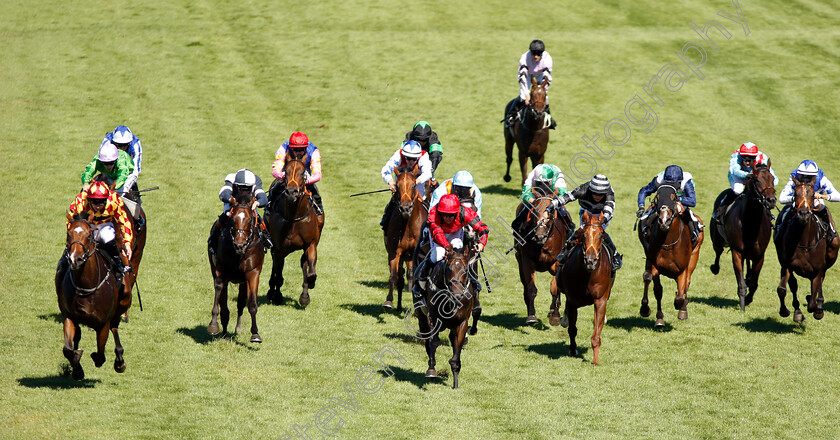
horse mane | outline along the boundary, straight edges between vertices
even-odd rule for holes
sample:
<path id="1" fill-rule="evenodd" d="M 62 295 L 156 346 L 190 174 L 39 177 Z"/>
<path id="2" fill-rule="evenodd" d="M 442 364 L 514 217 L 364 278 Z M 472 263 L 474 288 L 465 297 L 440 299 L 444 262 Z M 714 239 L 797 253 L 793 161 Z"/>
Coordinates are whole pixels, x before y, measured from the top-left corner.
<path id="1" fill-rule="evenodd" d="M 72 216 L 72 220 L 77 221 L 88 221 L 90 217 L 89 213 L 87 212 L 80 212 L 82 213 L 77 213 Z"/>

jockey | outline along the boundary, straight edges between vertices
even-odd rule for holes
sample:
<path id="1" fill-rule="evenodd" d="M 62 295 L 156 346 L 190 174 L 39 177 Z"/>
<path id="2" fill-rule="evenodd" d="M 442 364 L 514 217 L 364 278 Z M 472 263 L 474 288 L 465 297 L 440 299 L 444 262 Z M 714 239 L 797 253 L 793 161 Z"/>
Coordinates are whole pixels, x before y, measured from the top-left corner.
<path id="1" fill-rule="evenodd" d="M 537 188 L 541 188 L 546 192 L 550 191 L 559 196 L 567 193 L 566 183 L 562 172 L 559 167 L 549 164 L 539 164 L 529 174 L 526 179 L 520 197 L 522 202 L 517 209 L 517 214 L 510 227 L 518 233 L 529 210 L 525 207 L 530 207 L 533 203 L 535 199 L 532 189 Z M 566 209 L 562 207 L 559 212 L 567 226 L 573 232 L 574 228 L 574 224 Z"/>
<path id="2" fill-rule="evenodd" d="M 278 181 L 270 188 L 271 198 L 270 204 L 275 202 L 284 188 L 283 178 L 285 177 L 284 168 L 287 155 L 294 159 L 299 159 L 303 161 L 307 171 L 306 184 L 306 189 L 310 192 L 315 203 L 316 215 L 323 215 L 324 211 L 322 201 L 318 190 L 315 183 L 320 181 L 322 176 L 321 169 L 321 155 L 319 149 L 314 144 L 309 141 L 307 136 L 302 132 L 294 132 L 290 137 L 289 141 L 283 143 L 278 149 L 275 154 L 275 160 L 272 166 L 272 174 Z M 268 208 L 265 212 L 269 212 Z"/>
<path id="3" fill-rule="evenodd" d="M 769 157 L 758 149 L 757 145 L 751 142 L 747 142 L 741 145 L 739 149 L 731 154 L 728 178 L 732 190 L 724 192 L 718 208 L 712 215 L 712 220 L 716 220 L 718 216 L 725 208 L 729 204 L 738 196 L 743 193 L 748 176 L 752 173 L 755 166 L 761 164 L 770 165 L 770 161 Z M 778 184 L 778 178 L 772 168 L 770 167 L 770 171 L 774 178 L 774 186 Z"/>
<path id="4" fill-rule="evenodd" d="M 106 183 L 113 183 L 117 193 L 121 195 L 129 189 L 125 185 L 128 178 L 133 171 L 134 166 L 129 155 L 124 151 L 118 150 L 116 146 L 111 142 L 101 144 L 97 155 L 87 166 L 81 176 L 81 181 L 83 185 L 83 191 L 89 188 L 91 180 L 98 174 L 102 174 L 110 181 Z"/>
<path id="5" fill-rule="evenodd" d="M 127 126 L 120 125 L 116 127 L 113 132 L 106 133 L 101 145 L 111 142 L 119 149 L 127 153 L 131 158 L 134 168 L 127 178 L 123 186 L 125 189 L 122 194 L 124 203 L 134 218 L 136 227 L 138 232 L 145 226 L 145 219 L 140 215 L 140 211 L 136 206 L 142 203 L 138 192 L 134 192 L 132 197 L 126 198 L 124 194 L 140 190 L 135 186 L 141 170 L 142 154 L 142 149 L 140 141 L 130 130 Z"/>
<path id="6" fill-rule="evenodd" d="M 445 256 L 451 253 L 455 246 L 463 247 L 463 227 L 470 226 L 478 233 L 478 241 L 475 245 L 475 250 L 480 253 L 485 247 L 489 230 L 486 225 L 482 223 L 478 216 L 472 209 L 462 206 L 457 196 L 453 194 L 448 194 L 443 196 L 437 206 L 430 209 L 429 217 L 430 231 L 432 242 L 428 258 L 423 260 L 415 270 L 415 282 L 412 290 L 415 303 L 422 302 L 421 310 L 426 314 L 427 308 L 423 294 L 427 283 L 430 270 L 433 264 L 443 260 Z M 470 274 L 470 278 L 477 285 L 474 274 Z"/>
<path id="7" fill-rule="evenodd" d="M 824 200 L 835 202 L 840 201 L 840 194 L 818 166 L 813 160 L 805 160 L 800 163 L 797 169 L 791 172 L 789 181 L 782 191 L 779 198 L 779 202 L 786 205 L 780 217 L 784 218 L 787 212 L 791 210 L 792 203 L 794 202 L 794 193 L 796 182 L 813 183 L 815 193 L 814 196 L 814 213 L 823 221 L 830 226 L 832 235 L 837 235 L 830 214 L 826 208 Z M 776 225 L 780 225 L 784 222 L 782 218 Z"/>
<path id="8" fill-rule="evenodd" d="M 437 185 L 434 174 L 438 166 L 442 159 L 443 151 L 437 133 L 432 130 L 428 122 L 424 121 L 419 121 L 414 126 L 412 131 L 406 133 L 404 142 L 417 141 L 421 147 L 423 151 L 428 153 L 431 166 L 432 177 L 431 178 L 433 187 Z"/>
<path id="9" fill-rule="evenodd" d="M 130 271 L 131 250 L 133 235 L 132 226 L 124 209 L 122 200 L 115 192 L 111 191 L 105 182 L 96 181 L 91 184 L 77 196 L 66 212 L 68 231 L 74 215 L 88 212 L 90 222 L 94 227 L 95 239 L 110 256 L 117 273 L 116 274 L 118 281 L 122 280 L 122 275 Z M 120 229 L 122 241 L 122 249 L 117 248 L 115 226 Z M 125 262 L 120 256 L 121 251 L 125 256 Z M 61 264 L 58 270 L 62 270 Z"/>
<path id="10" fill-rule="evenodd" d="M 449 194 L 455 194 L 459 199 L 462 204 L 472 203 L 475 207 L 475 211 L 480 219 L 483 201 L 481 192 L 474 182 L 473 177 L 469 171 L 462 170 L 457 172 L 452 178 L 445 181 L 433 192 L 430 203 L 430 208 L 436 206 L 444 195 Z"/>
<path id="11" fill-rule="evenodd" d="M 584 210 L 596 215 L 603 213 L 603 243 L 611 256 L 612 269 L 613 273 L 622 267 L 622 255 L 618 253 L 616 248 L 610 237 L 606 232 L 606 228 L 612 219 L 615 202 L 614 192 L 607 177 L 602 174 L 597 174 L 588 182 L 583 184 L 574 190 L 560 196 L 552 202 L 555 206 L 564 205 L 570 201 L 579 200 L 581 219 Z M 567 240 L 557 259 L 562 267 L 568 255 L 582 235 L 582 228 Z"/>
<path id="12" fill-rule="evenodd" d="M 646 198 L 652 194 L 656 193 L 659 187 L 664 184 L 675 186 L 679 201 L 686 209 L 691 235 L 692 241 L 696 241 L 703 226 L 690 208 L 696 206 L 696 197 L 692 175 L 676 165 L 670 165 L 663 171 L 658 174 L 644 187 L 639 190 L 638 197 L 638 206 L 637 217 L 641 218 L 647 214 L 644 206 Z"/>
<path id="13" fill-rule="evenodd" d="M 225 183 L 220 190 L 219 195 L 219 199 L 224 203 L 223 212 L 216 221 L 211 228 L 211 233 L 208 239 L 208 248 L 211 255 L 215 258 L 215 253 L 222 228 L 229 220 L 231 205 L 231 198 L 234 192 L 244 191 L 249 192 L 252 198 L 252 209 L 258 220 L 260 225 L 260 233 L 264 246 L 264 252 L 270 249 L 273 245 L 265 223 L 259 215 L 257 211 L 257 207 L 263 207 L 267 204 L 268 199 L 262 187 L 262 182 L 260 178 L 248 169 L 244 168 L 234 173 L 228 174 L 225 178 Z"/>
<path id="14" fill-rule="evenodd" d="M 432 166 L 428 153 L 422 150 L 418 142 L 412 140 L 404 143 L 402 147 L 394 153 L 381 169 L 381 175 L 384 182 L 388 184 L 392 194 L 397 191 L 396 181 L 393 176 L 394 170 L 402 167 L 410 169 L 414 169 L 415 166 L 419 166 L 420 174 L 416 179 L 417 189 L 420 195 L 421 199 L 425 199 L 425 183 L 432 178 Z M 397 203 L 392 196 L 386 207 L 380 224 L 383 230 L 387 228 L 393 208 Z"/>
<path id="15" fill-rule="evenodd" d="M 553 66 L 553 61 L 550 55 L 545 49 L 544 43 L 540 40 L 533 40 L 529 46 L 529 51 L 523 53 L 519 60 L 518 75 L 520 90 L 519 96 L 511 107 L 505 119 L 505 124 L 507 128 L 513 125 L 514 117 L 526 106 L 530 105 L 530 86 L 532 76 L 538 82 L 542 82 L 543 78 L 547 78 L 546 92 L 552 81 L 551 73 Z M 548 100 L 548 96 L 546 96 L 545 112 L 550 115 L 550 110 Z M 551 118 L 549 129 L 555 129 L 556 125 L 555 119 Z"/>

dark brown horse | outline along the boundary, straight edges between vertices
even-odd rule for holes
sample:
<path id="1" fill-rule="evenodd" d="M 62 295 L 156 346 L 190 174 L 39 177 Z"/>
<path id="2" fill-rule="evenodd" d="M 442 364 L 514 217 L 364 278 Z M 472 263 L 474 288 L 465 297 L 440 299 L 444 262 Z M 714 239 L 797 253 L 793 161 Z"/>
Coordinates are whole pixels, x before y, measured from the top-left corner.
<path id="1" fill-rule="evenodd" d="M 598 365 L 602 329 L 605 323 L 606 306 L 614 279 L 611 275 L 611 265 L 608 252 L 603 252 L 604 248 L 602 237 L 604 233 L 603 224 L 603 212 L 596 215 L 584 211 L 581 225 L 583 240 L 572 249 L 564 265 L 557 270 L 556 281 L 559 290 L 566 295 L 566 303 L 561 325 L 568 328 L 570 340 L 570 355 L 577 356 L 577 346 L 575 340 L 577 333 L 577 308 L 594 304 L 594 329 L 591 339 L 594 355 L 592 364 Z M 559 309 L 560 298 L 556 303 Z M 574 239 L 579 235 L 575 234 Z"/>
<path id="2" fill-rule="evenodd" d="M 310 302 L 309 289 L 314 288 L 317 277 L 316 271 L 317 249 L 324 223 L 324 214 L 317 215 L 313 198 L 305 186 L 306 171 L 304 162 L 287 155 L 284 167 L 285 176 L 282 181 L 276 180 L 272 186 L 272 191 L 283 190 L 273 211 L 268 217 L 268 228 L 275 245 L 271 251 L 273 263 L 267 296 L 269 300 L 276 304 L 284 304 L 284 298 L 280 289 L 284 283 L 283 270 L 285 257 L 296 250 L 303 250 L 300 260 L 303 277 L 302 292 L 299 299 L 300 306 L 306 307 Z"/>
<path id="3" fill-rule="evenodd" d="M 665 323 L 661 305 L 662 297 L 662 286 L 660 280 L 660 274 L 677 281 L 677 289 L 674 305 L 678 311 L 678 318 L 682 320 L 687 319 L 687 292 L 690 285 L 691 276 L 697 264 L 701 245 L 704 238 L 702 228 L 695 243 L 692 243 L 690 227 L 687 220 L 682 217 L 689 214 L 679 201 L 676 187 L 664 183 L 657 190 L 653 211 L 648 218 L 642 221 L 642 226 L 639 230 L 639 238 L 645 252 L 644 291 L 640 311 L 641 316 L 648 317 L 651 311 L 649 306 L 648 291 L 651 280 L 654 284 L 653 290 L 657 303 L 657 310 L 655 327 L 663 327 Z"/>
<path id="4" fill-rule="evenodd" d="M 392 215 L 384 233 L 384 240 L 388 258 L 390 274 L 389 281 L 389 291 L 383 306 L 387 309 L 393 308 L 393 291 L 396 286 L 398 293 L 397 309 L 402 310 L 402 295 L 405 284 L 403 276 L 407 279 L 409 292 L 413 285 L 413 263 L 412 256 L 418 241 L 422 224 L 427 214 L 416 183 L 417 173 L 416 165 L 414 169 L 409 169 L 401 167 L 394 170 L 394 175 L 396 179 L 397 192 L 392 195 L 395 201 Z M 404 262 L 405 268 L 401 267 Z"/>
<path id="5" fill-rule="evenodd" d="M 213 335 L 219 334 L 218 318 L 221 314 L 222 333 L 226 334 L 229 320 L 228 297 L 228 283 L 239 284 L 239 294 L 237 300 L 237 321 L 235 331 L 238 335 L 242 330 L 242 315 L 246 304 L 251 317 L 251 342 L 262 343 L 256 321 L 259 280 L 264 258 L 264 253 L 259 221 L 256 213 L 252 208 L 252 199 L 249 193 L 232 194 L 228 225 L 222 226 L 215 258 L 208 253 L 215 291 L 211 322 L 206 330 Z"/>
<path id="6" fill-rule="evenodd" d="M 427 289 L 426 298 L 429 309 L 428 316 L 418 312 L 419 328 L 423 335 L 428 335 L 424 341 L 427 354 L 429 359 L 426 377 L 437 377 L 435 353 L 440 344 L 439 333 L 444 329 L 450 329 L 449 337 L 453 351 L 453 356 L 449 361 L 453 374 L 453 388 L 458 388 L 459 374 L 461 367 L 460 353 L 466 340 L 469 318 L 473 309 L 476 290 L 470 279 L 469 271 L 474 259 L 472 249 L 465 246 L 456 250 L 433 269 L 430 280 L 440 280 L 438 289 Z"/>
<path id="7" fill-rule="evenodd" d="M 537 83 L 536 79 L 532 77 L 531 84 L 531 96 L 529 104 L 522 113 L 522 117 L 516 120 L 511 127 L 504 129 L 506 158 L 506 173 L 504 177 L 505 182 L 511 181 L 510 168 L 513 158 L 513 144 L 517 144 L 519 152 L 519 161 L 522 178 L 521 182 L 523 186 L 528 174 L 527 160 L 530 158 L 532 168 L 543 163 L 549 139 L 549 120 L 546 111 L 546 87 L 549 81 L 545 77 L 541 83 Z M 517 99 L 513 99 L 506 107 L 505 115 L 509 114 L 508 110 Z"/>
<path id="8" fill-rule="evenodd" d="M 797 296 L 797 281 L 794 274 L 811 279 L 811 294 L 806 296 L 807 310 L 812 313 L 815 319 L 820 319 L 824 316 L 822 286 L 827 269 L 836 262 L 840 240 L 836 235 L 829 241 L 830 234 L 829 229 L 834 225 L 826 225 L 817 220 L 814 210 L 814 198 L 815 194 L 812 182 L 796 182 L 794 197 L 794 206 L 789 208 L 792 212 L 788 213 L 786 221 L 781 215 L 774 240 L 781 269 L 781 278 L 777 291 L 780 302 L 780 316 L 785 317 L 791 315 L 784 302 L 786 291 L 785 284 L 789 285 L 793 296 L 794 322 L 802 322 L 804 319 Z"/>
<path id="9" fill-rule="evenodd" d="M 711 235 L 713 246 L 716 254 L 715 261 L 710 267 L 711 272 L 716 275 L 720 272 L 719 260 L 724 247 L 728 246 L 731 251 L 734 271 L 738 286 L 738 295 L 741 311 L 753 301 L 754 294 L 757 289 L 760 272 L 763 265 L 765 251 L 771 237 L 772 217 L 771 209 L 775 207 L 776 195 L 773 175 L 769 172 L 769 165 L 757 164 L 745 183 L 744 193 L 727 207 L 725 212 L 720 214 L 720 219 L 712 224 Z M 718 209 L 723 192 L 715 202 L 714 210 Z M 745 280 L 744 269 L 745 262 L 747 274 Z"/>
<path id="10" fill-rule="evenodd" d="M 65 256 L 70 268 L 56 272 L 55 283 L 59 308 L 64 318 L 64 342 L 63 353 L 72 366 L 72 377 L 76 380 L 83 380 L 84 373 L 81 363 L 82 350 L 78 348 L 81 336 L 80 324 L 93 329 L 96 333 L 97 352 L 90 354 L 97 368 L 105 362 L 104 350 L 108 337 L 109 331 L 113 333 L 115 344 L 115 357 L 114 370 L 121 374 L 126 368 L 122 347 L 118 334 L 120 315 L 126 311 L 131 303 L 130 290 L 127 291 L 129 298 L 124 297 L 126 291 L 122 290 L 111 267 L 109 257 L 97 250 L 97 246 L 94 236 L 94 228 L 88 221 L 88 215 L 84 213 L 73 216 L 67 234 Z"/>
<path id="11" fill-rule="evenodd" d="M 522 209 L 528 209 L 523 225 L 524 235 L 524 243 L 517 242 L 515 247 L 520 279 L 523 286 L 523 295 L 527 311 L 526 324 L 532 324 L 537 322 L 535 307 L 535 300 L 538 290 L 535 283 L 535 272 L 548 272 L 553 276 L 550 283 L 551 303 L 549 317 L 551 325 L 559 325 L 560 315 L 557 309 L 557 286 L 555 277 L 558 266 L 557 257 L 568 237 L 567 228 L 558 212 L 552 208 L 552 200 L 556 198 L 553 192 L 547 191 L 548 196 L 535 190 L 533 194 L 536 198 L 530 210 L 522 203 L 517 210 L 517 216 Z"/>

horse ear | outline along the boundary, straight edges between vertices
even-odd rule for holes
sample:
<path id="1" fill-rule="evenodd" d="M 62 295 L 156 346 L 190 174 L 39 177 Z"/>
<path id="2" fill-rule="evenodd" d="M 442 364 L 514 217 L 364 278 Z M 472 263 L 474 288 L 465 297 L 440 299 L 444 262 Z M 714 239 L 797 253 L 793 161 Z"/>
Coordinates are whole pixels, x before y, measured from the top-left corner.
<path id="1" fill-rule="evenodd" d="M 230 205 L 233 206 L 237 205 L 237 202 L 235 197 L 233 196 L 231 196 L 230 201 Z"/>
<path id="2" fill-rule="evenodd" d="M 546 77 L 542 79 L 541 85 L 544 87 L 546 87 L 548 83 L 548 78 Z"/>
<path id="3" fill-rule="evenodd" d="M 532 86 L 536 85 L 536 78 L 532 76 L 531 79 L 531 84 Z"/>

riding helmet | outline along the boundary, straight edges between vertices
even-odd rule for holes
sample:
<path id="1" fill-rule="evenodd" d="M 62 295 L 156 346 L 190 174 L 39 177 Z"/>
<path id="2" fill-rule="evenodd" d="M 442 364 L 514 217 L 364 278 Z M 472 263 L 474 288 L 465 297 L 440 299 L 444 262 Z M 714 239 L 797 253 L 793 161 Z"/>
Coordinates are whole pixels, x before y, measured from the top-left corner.
<path id="1" fill-rule="evenodd" d="M 106 183 L 101 181 L 96 181 L 91 183 L 91 184 L 87 191 L 87 199 L 107 199 L 110 193 L 110 189 Z"/>
<path id="2" fill-rule="evenodd" d="M 403 157 L 408 158 L 416 159 L 420 157 L 422 153 L 422 149 L 418 142 L 413 140 L 411 140 L 403 144 L 401 151 Z"/>
<path id="3" fill-rule="evenodd" d="M 610 189 L 610 184 L 609 180 L 605 175 L 601 174 L 597 174 L 591 178 L 590 183 L 590 189 L 594 194 L 598 194 L 603 195 L 608 193 Z"/>
<path id="4" fill-rule="evenodd" d="M 663 181 L 668 182 L 682 182 L 683 178 L 683 172 L 682 168 L 676 165 L 669 165 L 665 170 L 663 174 Z"/>
<path id="5" fill-rule="evenodd" d="M 445 194 L 440 200 L 437 206 L 437 211 L 441 213 L 453 214 L 458 212 L 460 208 L 460 200 L 456 195 L 452 194 Z"/>
<path id="6" fill-rule="evenodd" d="M 112 134 L 112 142 L 119 144 L 129 144 L 133 139 L 133 134 L 127 126 L 120 125 L 115 128 Z"/>
<path id="7" fill-rule="evenodd" d="M 465 170 L 461 170 L 456 173 L 453 177 L 452 182 L 453 185 L 458 186 L 471 188 L 474 184 L 474 179 L 470 172 Z"/>
<path id="8" fill-rule="evenodd" d="M 749 156 L 754 157 L 758 156 L 758 149 L 757 145 L 751 142 L 747 142 L 741 145 L 738 152 L 740 156 Z"/>
<path id="9" fill-rule="evenodd" d="M 306 134 L 302 132 L 295 132 L 290 136 L 289 143 L 290 148 L 303 148 L 307 147 L 309 143 L 308 138 Z"/>
<path id="10" fill-rule="evenodd" d="M 418 121 L 414 126 L 410 138 L 413 140 L 422 141 L 426 141 L 430 139 L 432 132 L 432 130 L 428 122 L 424 121 Z"/>
<path id="11" fill-rule="evenodd" d="M 536 39 L 538 40 L 534 40 L 530 43 L 529 50 L 533 55 L 541 56 L 544 51 L 545 51 L 545 47 L 544 43 L 540 40 Z"/>
<path id="12" fill-rule="evenodd" d="M 104 163 L 111 162 L 115 162 L 119 158 L 119 154 L 117 148 L 113 143 L 109 142 L 105 142 L 100 146 L 97 158 L 99 161 Z"/>

